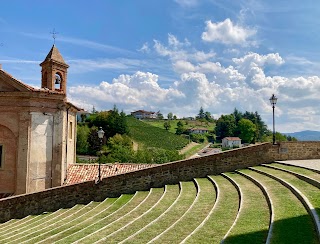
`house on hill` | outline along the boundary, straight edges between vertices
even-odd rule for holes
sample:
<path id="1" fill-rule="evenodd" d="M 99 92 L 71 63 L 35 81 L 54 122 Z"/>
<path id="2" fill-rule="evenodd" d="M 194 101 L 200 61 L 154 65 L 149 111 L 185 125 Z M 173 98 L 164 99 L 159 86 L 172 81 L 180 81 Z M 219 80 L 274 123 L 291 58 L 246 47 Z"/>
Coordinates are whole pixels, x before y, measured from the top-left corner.
<path id="1" fill-rule="evenodd" d="M 67 71 L 68 67 L 56 46 L 54 44 L 41 65 L 41 88 L 37 89 L 30 86 L 15 78 L 9 74 L 0 66 L 0 195 L 11 195 L 34 192 L 57 186 L 61 186 L 65 179 L 67 171 L 68 165 L 75 162 L 76 156 L 76 114 L 80 109 L 67 101 Z"/>
<path id="2" fill-rule="evenodd" d="M 131 115 L 138 119 L 155 119 L 157 118 L 157 114 L 158 113 L 149 111 L 141 110 L 136 110 L 138 111 L 131 112 Z"/>
<path id="3" fill-rule="evenodd" d="M 210 131 L 206 128 L 193 128 L 189 129 L 189 131 L 192 135 L 192 133 L 195 134 L 204 134 L 209 132 Z"/>
<path id="4" fill-rule="evenodd" d="M 228 148 L 237 147 L 241 147 L 241 139 L 238 137 L 226 137 L 222 139 L 222 147 L 230 147 Z"/>

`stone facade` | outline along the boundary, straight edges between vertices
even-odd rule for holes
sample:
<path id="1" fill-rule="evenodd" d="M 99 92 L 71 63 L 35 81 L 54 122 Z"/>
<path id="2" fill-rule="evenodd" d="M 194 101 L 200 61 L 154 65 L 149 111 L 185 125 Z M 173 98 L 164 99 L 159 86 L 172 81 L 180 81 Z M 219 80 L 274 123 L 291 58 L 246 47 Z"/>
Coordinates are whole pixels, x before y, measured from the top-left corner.
<path id="1" fill-rule="evenodd" d="M 43 191 L 25 195 L 12 197 L 0 200 L 0 223 L 8 220 L 12 218 L 21 218 L 31 214 L 38 214 L 44 211 L 53 211 L 60 208 L 71 207 L 77 204 L 86 204 L 92 201 L 100 201 L 108 197 L 116 197 L 126 193 L 133 193 L 136 191 L 148 190 L 152 187 L 162 187 L 167 184 L 175 184 L 181 181 L 191 180 L 194 178 L 207 176 L 249 167 L 284 159 L 290 160 L 301 159 L 320 159 L 320 142 L 286 142 L 275 145 L 267 143 L 232 150 L 208 156 L 164 164 L 136 171 L 104 178 L 99 184 L 95 184 L 95 181 L 89 181 L 77 184 L 54 188 Z"/>
<path id="2" fill-rule="evenodd" d="M 42 74 L 41 89 L 36 89 L 27 85 L 16 79 L 0 68 L 0 149 L 2 149 L 2 155 L 0 167 L 0 194 L 20 194 L 38 191 L 53 187 L 62 185 L 65 178 L 68 164 L 75 162 L 76 131 L 76 114 L 79 109 L 67 101 L 66 96 L 67 68 L 69 67 L 64 62 L 57 48 L 54 45 L 42 64 Z M 59 72 L 58 76 L 60 83 L 56 88 L 56 77 L 54 72 Z"/>

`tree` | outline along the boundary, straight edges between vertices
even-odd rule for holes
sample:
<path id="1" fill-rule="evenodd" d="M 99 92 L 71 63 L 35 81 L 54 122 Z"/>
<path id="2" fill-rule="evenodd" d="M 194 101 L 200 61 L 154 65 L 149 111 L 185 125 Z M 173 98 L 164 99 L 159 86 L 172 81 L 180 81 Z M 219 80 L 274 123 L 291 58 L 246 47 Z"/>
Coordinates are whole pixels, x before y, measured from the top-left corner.
<path id="1" fill-rule="evenodd" d="M 208 121 L 208 122 L 212 122 L 213 120 L 210 112 L 205 112 L 204 117 L 204 119 Z"/>
<path id="2" fill-rule="evenodd" d="M 78 125 L 77 128 L 77 139 L 76 146 L 77 154 L 88 154 L 89 150 L 88 135 L 89 137 L 90 130 L 88 126 L 87 125 L 81 126 Z"/>
<path id="3" fill-rule="evenodd" d="M 106 139 L 107 138 L 111 137 L 117 134 L 128 134 L 129 131 L 126 119 L 126 116 L 124 112 L 119 113 L 118 109 L 115 106 L 114 109 L 109 111 L 103 111 L 96 114 L 89 124 L 91 126 L 102 127 L 102 128 L 105 132 Z"/>
<path id="4" fill-rule="evenodd" d="M 247 119 L 241 119 L 238 124 L 238 130 L 240 131 L 240 135 L 239 136 L 243 141 L 247 143 L 251 143 L 254 138 L 256 129 L 256 125 L 251 121 Z"/>
<path id="5" fill-rule="evenodd" d="M 159 111 L 157 113 L 157 119 L 162 120 L 164 118 L 163 114 Z"/>
<path id="6" fill-rule="evenodd" d="M 167 116 L 168 120 L 172 120 L 173 118 L 173 113 L 171 111 L 170 114 L 169 112 Z"/>
<path id="7" fill-rule="evenodd" d="M 91 130 L 90 131 L 88 137 L 89 148 L 88 152 L 92 155 L 97 154 L 98 151 L 100 150 L 101 146 L 100 140 L 97 133 L 98 131 L 97 127 L 93 127 L 89 129 Z"/>
<path id="8" fill-rule="evenodd" d="M 177 122 L 176 134 L 179 135 L 183 134 L 185 131 L 185 129 L 183 123 L 180 121 Z"/>
<path id="9" fill-rule="evenodd" d="M 88 116 L 84 113 L 83 112 L 80 116 L 81 120 L 81 122 L 85 122 L 85 121 L 87 117 Z"/>
<path id="10" fill-rule="evenodd" d="M 203 108 L 201 107 L 198 114 L 197 118 L 200 119 L 204 119 L 205 118 L 205 114 Z"/>
<path id="11" fill-rule="evenodd" d="M 222 139 L 225 137 L 232 136 L 234 135 L 235 127 L 236 129 L 236 124 L 234 116 L 231 114 L 229 115 L 223 115 L 218 119 L 216 124 L 215 131 L 216 136 Z"/>
<path id="12" fill-rule="evenodd" d="M 168 121 L 166 121 L 166 123 L 165 121 L 163 125 L 166 130 L 169 130 L 171 126 L 170 122 Z"/>
<path id="13" fill-rule="evenodd" d="M 133 147 L 133 143 L 131 139 L 126 135 L 124 135 L 116 134 L 116 135 L 108 139 L 107 145 L 109 153 L 106 160 L 108 162 L 119 162 L 123 163 L 132 162 L 134 155 Z"/>

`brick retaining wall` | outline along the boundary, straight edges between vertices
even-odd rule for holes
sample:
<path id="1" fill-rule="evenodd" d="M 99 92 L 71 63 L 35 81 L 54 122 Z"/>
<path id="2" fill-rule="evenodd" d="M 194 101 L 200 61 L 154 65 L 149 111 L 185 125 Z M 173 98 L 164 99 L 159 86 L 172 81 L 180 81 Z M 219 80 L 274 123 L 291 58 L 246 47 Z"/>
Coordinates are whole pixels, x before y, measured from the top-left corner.
<path id="1" fill-rule="evenodd" d="M 167 184 L 175 184 L 181 181 L 185 181 L 199 177 L 203 177 L 246 167 L 258 165 L 262 163 L 269 163 L 278 160 L 311 159 L 320 159 L 320 142 L 286 142 L 279 145 L 273 145 L 269 143 L 264 143 L 248 147 L 236 149 L 208 156 L 168 163 L 137 171 L 104 178 L 98 185 L 94 181 L 90 181 L 77 184 L 54 188 L 39 192 L 16 196 L 0 200 L 0 223 L 13 218 L 22 218 L 31 214 L 39 214 L 43 212 L 55 211 L 60 208 L 72 207 L 76 204 L 86 204 L 92 201 L 100 201 L 108 197 L 116 197 L 126 193 L 134 193 L 135 191 L 148 190 L 152 187 L 162 187 Z"/>

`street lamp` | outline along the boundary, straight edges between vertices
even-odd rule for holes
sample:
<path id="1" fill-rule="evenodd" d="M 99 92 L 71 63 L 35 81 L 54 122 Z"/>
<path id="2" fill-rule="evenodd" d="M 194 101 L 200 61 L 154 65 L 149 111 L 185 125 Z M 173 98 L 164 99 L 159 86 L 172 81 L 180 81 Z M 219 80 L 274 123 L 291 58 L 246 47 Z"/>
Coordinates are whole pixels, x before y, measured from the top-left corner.
<path id="1" fill-rule="evenodd" d="M 97 133 L 98 135 L 99 140 L 100 138 L 100 157 L 102 153 L 101 151 L 102 145 L 102 140 L 104 136 L 105 132 L 102 129 L 102 127 L 100 127 Z M 97 184 L 98 183 L 101 181 L 101 158 L 99 158 L 98 176 Z"/>
<path id="2" fill-rule="evenodd" d="M 277 144 L 275 142 L 275 119 L 274 112 L 275 106 L 277 102 L 277 98 L 273 93 L 270 99 L 269 99 L 273 109 L 273 144 Z"/>

